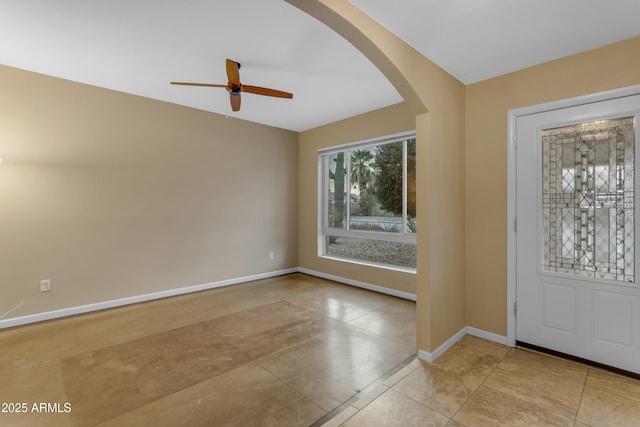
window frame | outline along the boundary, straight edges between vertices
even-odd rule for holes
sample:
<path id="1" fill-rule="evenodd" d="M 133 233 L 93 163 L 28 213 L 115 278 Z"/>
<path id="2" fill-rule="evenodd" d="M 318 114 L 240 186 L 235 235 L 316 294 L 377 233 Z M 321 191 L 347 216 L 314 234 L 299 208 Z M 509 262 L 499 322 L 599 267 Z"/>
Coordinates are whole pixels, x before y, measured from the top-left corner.
<path id="1" fill-rule="evenodd" d="M 395 134 L 318 149 L 318 176 L 319 180 L 318 187 L 318 256 L 326 258 L 404 271 L 415 272 L 415 268 L 396 265 L 379 263 L 351 258 L 345 258 L 326 254 L 326 241 L 328 236 L 384 241 L 399 243 L 416 244 L 416 233 L 408 231 L 407 198 L 407 162 L 408 158 L 407 151 L 408 140 L 417 138 L 415 130 Z M 331 155 L 340 152 L 349 152 L 361 149 L 403 141 L 402 158 L 403 169 L 402 176 L 402 201 L 403 205 L 402 220 L 402 230 L 398 232 L 392 232 L 365 230 L 350 230 L 350 219 L 351 203 L 345 203 L 345 229 L 329 227 L 329 159 Z M 345 179 L 345 186 L 350 194 L 352 186 L 351 177 L 351 156 L 346 154 L 345 159 L 346 174 Z"/>

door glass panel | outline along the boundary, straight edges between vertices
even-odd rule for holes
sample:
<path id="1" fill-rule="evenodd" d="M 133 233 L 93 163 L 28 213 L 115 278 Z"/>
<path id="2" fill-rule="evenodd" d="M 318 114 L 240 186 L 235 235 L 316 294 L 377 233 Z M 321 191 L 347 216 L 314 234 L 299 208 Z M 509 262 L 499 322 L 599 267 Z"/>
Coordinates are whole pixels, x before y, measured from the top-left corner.
<path id="1" fill-rule="evenodd" d="M 627 282 L 634 282 L 634 165 L 635 117 L 626 117 L 542 130 L 542 197 L 544 245 L 543 271 Z"/>

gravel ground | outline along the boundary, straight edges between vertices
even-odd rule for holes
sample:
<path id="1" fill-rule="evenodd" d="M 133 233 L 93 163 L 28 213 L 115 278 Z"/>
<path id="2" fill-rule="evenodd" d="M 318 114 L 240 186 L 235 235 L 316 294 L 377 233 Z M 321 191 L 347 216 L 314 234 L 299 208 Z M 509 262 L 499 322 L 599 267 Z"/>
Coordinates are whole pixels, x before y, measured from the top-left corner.
<path id="1" fill-rule="evenodd" d="M 327 247 L 327 255 L 352 259 L 400 266 L 412 268 L 416 268 L 416 244 L 411 244 L 369 240 L 337 237 L 333 239 Z"/>

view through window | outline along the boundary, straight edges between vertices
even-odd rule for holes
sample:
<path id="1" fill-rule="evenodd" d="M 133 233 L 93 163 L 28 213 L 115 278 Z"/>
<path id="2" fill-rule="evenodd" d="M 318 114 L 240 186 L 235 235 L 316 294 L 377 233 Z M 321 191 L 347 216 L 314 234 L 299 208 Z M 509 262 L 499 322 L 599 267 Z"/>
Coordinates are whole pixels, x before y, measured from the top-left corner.
<path id="1" fill-rule="evenodd" d="M 322 150 L 319 154 L 322 179 L 321 208 L 321 255 L 402 268 L 412 270 L 416 268 L 416 189 L 415 164 L 416 146 L 415 133 Z"/>

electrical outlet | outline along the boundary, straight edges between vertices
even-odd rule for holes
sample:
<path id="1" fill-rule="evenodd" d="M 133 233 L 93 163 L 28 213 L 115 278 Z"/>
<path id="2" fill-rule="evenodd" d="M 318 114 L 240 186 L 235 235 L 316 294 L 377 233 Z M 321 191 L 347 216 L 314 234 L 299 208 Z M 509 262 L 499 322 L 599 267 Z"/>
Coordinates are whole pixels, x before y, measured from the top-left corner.
<path id="1" fill-rule="evenodd" d="M 275 256 L 274 252 L 272 251 L 270 252 L 269 253 L 269 258 L 270 260 L 274 260 Z"/>
<path id="2" fill-rule="evenodd" d="M 43 292 L 47 292 L 51 291 L 51 282 L 49 279 L 45 279 L 40 281 L 40 291 Z"/>

